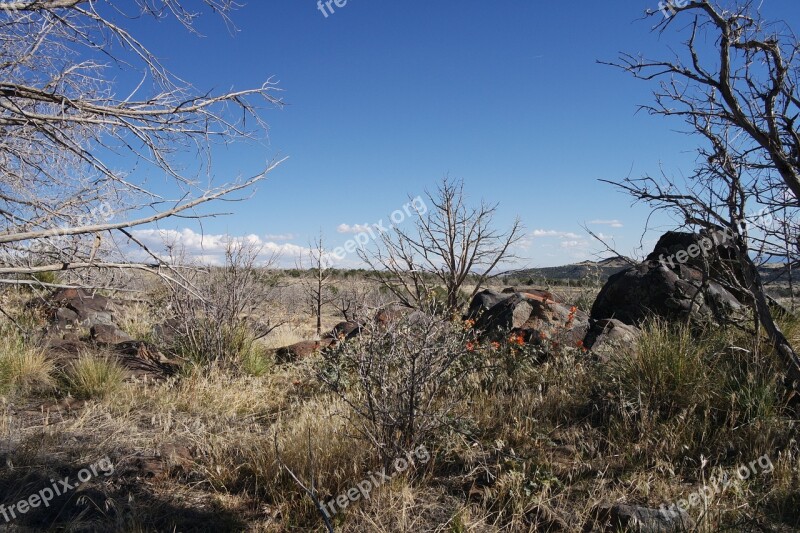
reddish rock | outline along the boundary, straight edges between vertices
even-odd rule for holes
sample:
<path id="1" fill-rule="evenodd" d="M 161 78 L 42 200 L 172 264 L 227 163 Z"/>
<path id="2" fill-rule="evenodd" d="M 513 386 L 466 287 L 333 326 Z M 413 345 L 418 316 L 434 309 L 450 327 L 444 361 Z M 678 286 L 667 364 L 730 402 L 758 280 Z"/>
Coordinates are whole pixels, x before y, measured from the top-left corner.
<path id="1" fill-rule="evenodd" d="M 414 309 L 398 304 L 392 304 L 378 311 L 375 316 L 375 321 L 379 324 L 384 326 L 396 321 L 413 313 Z"/>
<path id="2" fill-rule="evenodd" d="M 276 359 L 279 363 L 292 362 L 306 358 L 330 346 L 334 341 L 334 339 L 328 338 L 324 338 L 318 341 L 311 340 L 298 342 L 292 345 L 280 348 L 276 352 Z"/>

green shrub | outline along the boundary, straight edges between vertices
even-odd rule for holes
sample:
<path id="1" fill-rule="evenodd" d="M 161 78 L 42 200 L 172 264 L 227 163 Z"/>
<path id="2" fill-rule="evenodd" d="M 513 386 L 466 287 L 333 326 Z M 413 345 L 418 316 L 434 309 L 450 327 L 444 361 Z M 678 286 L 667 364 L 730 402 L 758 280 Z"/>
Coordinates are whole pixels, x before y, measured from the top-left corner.
<path id="1" fill-rule="evenodd" d="M 240 354 L 239 366 L 242 372 L 255 377 L 259 377 L 266 374 L 271 370 L 273 363 L 272 359 L 267 355 L 265 350 L 260 346 L 251 343 L 251 347 Z"/>
<path id="2" fill-rule="evenodd" d="M 58 273 L 51 271 L 44 272 L 39 272 L 32 274 L 32 278 L 43 284 L 56 284 L 59 282 Z"/>

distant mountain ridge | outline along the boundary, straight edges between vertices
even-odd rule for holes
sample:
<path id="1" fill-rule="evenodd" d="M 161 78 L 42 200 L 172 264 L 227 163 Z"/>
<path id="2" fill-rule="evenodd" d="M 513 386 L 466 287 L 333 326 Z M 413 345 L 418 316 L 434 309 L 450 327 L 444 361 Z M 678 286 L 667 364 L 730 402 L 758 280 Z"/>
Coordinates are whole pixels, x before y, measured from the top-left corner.
<path id="1" fill-rule="evenodd" d="M 513 273 L 513 277 L 520 278 L 530 278 L 535 281 L 541 280 L 558 281 L 597 281 L 602 284 L 612 275 L 625 269 L 635 262 L 625 257 L 617 256 L 595 261 L 583 261 L 578 263 L 560 266 L 522 269 Z"/>
<path id="2" fill-rule="evenodd" d="M 595 282 L 602 284 L 611 276 L 637 263 L 636 261 L 622 256 L 617 256 L 595 261 L 586 261 L 560 266 L 551 267 L 529 268 L 509 273 L 509 277 L 520 279 L 528 278 L 535 282 L 547 281 L 564 282 Z M 759 267 L 763 282 L 769 284 L 780 282 L 787 282 L 789 277 L 782 264 L 767 264 Z M 793 271 L 792 276 L 793 281 L 798 282 L 798 274 Z"/>

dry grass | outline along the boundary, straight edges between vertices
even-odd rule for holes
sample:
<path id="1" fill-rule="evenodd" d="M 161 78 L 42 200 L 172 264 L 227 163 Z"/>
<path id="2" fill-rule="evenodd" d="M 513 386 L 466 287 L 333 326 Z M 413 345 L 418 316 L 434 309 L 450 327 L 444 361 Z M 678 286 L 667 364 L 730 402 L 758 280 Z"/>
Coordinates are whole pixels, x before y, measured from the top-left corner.
<path id="1" fill-rule="evenodd" d="M 125 369 L 113 358 L 96 354 L 84 354 L 68 367 L 65 374 L 66 391 L 76 398 L 83 399 L 100 399 L 105 398 L 116 393 L 122 388 L 126 374 Z"/>
<path id="2" fill-rule="evenodd" d="M 4 391 L 14 393 L 27 394 L 40 392 L 54 389 L 54 366 L 52 361 L 48 360 L 42 350 L 26 345 L 20 337 L 7 330 L 0 340 L 0 392 Z"/>
<path id="3" fill-rule="evenodd" d="M 154 306 L 147 303 L 136 301 L 123 306 L 115 315 L 115 319 L 118 326 L 133 339 L 151 342 L 154 342 L 154 327 L 162 321 L 164 317 L 158 311 Z"/>
<path id="4" fill-rule="evenodd" d="M 691 509 L 702 533 L 727 529 L 789 531 L 800 528 L 800 448 L 796 442 L 797 416 L 783 405 L 771 353 L 739 333 L 726 331 L 690 332 L 656 323 L 647 328 L 636 357 L 621 356 L 601 366 L 575 348 L 553 353 L 507 347 L 479 354 L 494 366 L 463 378 L 472 391 L 465 402 L 467 416 L 425 438 L 432 460 L 372 491 L 370 499 L 354 503 L 333 518 L 339 532 L 488 532 L 549 531 L 559 524 L 568 531 L 580 531 L 596 503 L 625 502 L 655 507 L 688 496 L 720 469 L 728 471 L 768 453 L 775 468 L 715 497 L 706 509 Z M 78 498 L 40 516 L 44 523 L 30 528 L 99 531 L 323 531 L 321 518 L 310 499 L 281 466 L 286 465 L 324 501 L 343 493 L 382 467 L 372 444 L 360 437 L 352 409 L 318 382 L 319 356 L 290 365 L 274 365 L 267 359 L 241 360 L 241 369 L 217 368 L 189 370 L 169 381 L 150 386 L 118 382 L 102 358 L 85 357 L 78 361 L 81 386 L 59 390 L 94 399 L 76 411 L 15 407 L 35 400 L 35 387 L 17 389 L 18 399 L 0 401 L 0 459 L 13 466 L 0 474 L 4 501 L 15 501 L 42 488 L 49 477 L 73 475 L 82 467 L 108 454 L 117 469 L 112 477 L 92 480 Z M 303 319 L 267 337 L 273 347 L 308 338 Z M 1 355 L 37 351 L 6 335 L 0 341 Z M 145 333 L 144 314 L 132 313 L 127 331 Z M 157 461 L 164 469 L 151 479 L 142 473 L 146 461 Z M 784 325 L 792 339 L 800 342 L 800 325 L 792 322 Z M 190 459 L 166 452 L 176 447 L 189 451 Z M 21 375 L 40 375 L 31 363 Z"/>

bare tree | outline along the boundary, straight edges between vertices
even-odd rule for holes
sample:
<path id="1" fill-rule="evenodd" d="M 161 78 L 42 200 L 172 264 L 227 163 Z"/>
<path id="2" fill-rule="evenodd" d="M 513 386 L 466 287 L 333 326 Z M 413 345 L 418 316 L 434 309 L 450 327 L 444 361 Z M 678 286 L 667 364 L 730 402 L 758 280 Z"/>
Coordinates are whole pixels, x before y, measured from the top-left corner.
<path id="1" fill-rule="evenodd" d="M 198 13 L 190 11 L 181 0 L 137 0 L 122 6 L 90 0 L 22 0 L 2 2 L 0 13 L 0 253 L 0 283 L 21 283 L 17 275 L 50 271 L 132 267 L 159 273 L 165 263 L 135 238 L 129 228 L 175 216 L 200 217 L 194 208 L 251 189 L 279 163 L 267 162 L 248 177 L 229 179 L 227 184 L 214 186 L 211 162 L 216 146 L 243 141 L 258 141 L 267 130 L 259 106 L 281 105 L 270 80 L 259 87 L 215 94 L 199 91 L 169 71 L 136 35 L 113 21 L 121 13 L 122 19 L 175 17 L 191 32 Z M 225 23 L 235 3 L 231 0 L 203 0 L 199 5 L 221 14 Z M 134 264 L 120 258 L 131 244 L 146 261 Z M 154 178 L 166 179 L 170 197 L 157 195 L 151 184 Z"/>
<path id="2" fill-rule="evenodd" d="M 468 207 L 463 181 L 444 178 L 433 193 L 425 192 L 431 207 L 419 208 L 412 202 L 418 213 L 411 230 L 398 227 L 382 234 L 375 250 L 359 250 L 359 256 L 374 270 L 377 281 L 389 289 L 405 304 L 412 307 L 422 307 L 430 304 L 435 295 L 435 285 L 444 285 L 445 295 L 441 304 L 448 315 L 457 312 L 461 305 L 461 290 L 468 280 L 476 285 L 469 296 L 470 300 L 477 293 L 499 264 L 514 257 L 511 248 L 522 236 L 522 226 L 517 218 L 507 232 L 501 232 L 492 227 L 498 204 L 488 204 L 482 200 L 477 207 Z"/>
<path id="3" fill-rule="evenodd" d="M 308 273 L 300 280 L 305 290 L 312 316 L 316 317 L 316 335 L 322 335 L 322 316 L 323 308 L 334 301 L 335 297 L 330 281 L 332 273 L 328 267 L 329 262 L 322 234 L 309 244 L 306 264 L 304 265 L 302 255 L 298 261 L 298 269 L 303 270 L 308 269 Z"/>
<path id="4" fill-rule="evenodd" d="M 626 54 L 614 65 L 642 80 L 659 82 L 654 94 L 656 103 L 641 107 L 653 115 L 679 117 L 689 125 L 689 134 L 700 135 L 704 142 L 699 149 L 698 165 L 685 186 L 665 177 L 629 179 L 617 184 L 637 199 L 648 202 L 654 207 L 675 210 L 682 216 L 686 225 L 713 231 L 722 230 L 731 236 L 739 266 L 737 274 L 739 288 L 749 295 L 757 320 L 765 328 L 784 364 L 795 391 L 800 391 L 800 358 L 775 322 L 757 267 L 758 260 L 782 255 L 791 265 L 798 243 L 797 211 L 800 206 L 800 141 L 796 121 L 800 113 L 800 94 L 797 83 L 800 78 L 800 43 L 784 23 L 765 23 L 752 1 L 732 2 L 732 9 L 724 9 L 719 2 L 689 1 L 682 7 L 674 6 L 674 16 L 659 19 L 654 29 L 663 35 L 669 28 L 684 33 L 685 38 L 678 52 L 670 60 L 651 60 Z"/>

